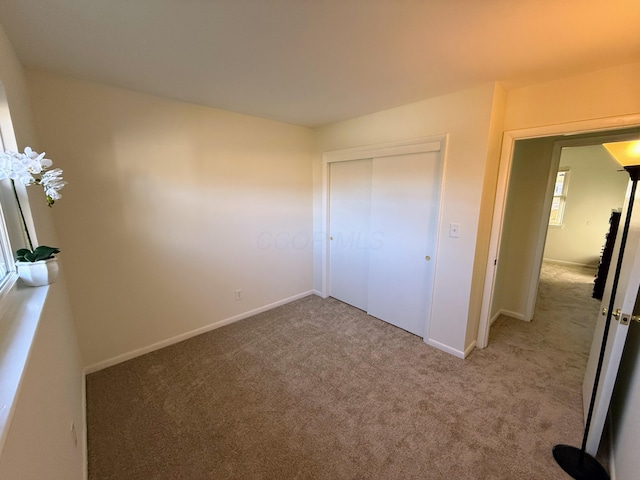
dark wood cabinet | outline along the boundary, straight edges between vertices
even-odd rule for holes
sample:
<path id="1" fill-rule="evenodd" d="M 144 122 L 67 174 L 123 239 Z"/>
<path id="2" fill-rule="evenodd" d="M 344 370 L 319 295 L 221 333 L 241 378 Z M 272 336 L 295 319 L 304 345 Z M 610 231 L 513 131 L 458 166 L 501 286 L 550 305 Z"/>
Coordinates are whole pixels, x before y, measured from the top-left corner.
<path id="1" fill-rule="evenodd" d="M 597 299 L 602 300 L 604 290 L 616 238 L 622 212 L 613 210 L 609 222 L 609 230 L 606 236 L 605 243 L 603 247 L 599 264 L 594 282 L 592 297 Z"/>

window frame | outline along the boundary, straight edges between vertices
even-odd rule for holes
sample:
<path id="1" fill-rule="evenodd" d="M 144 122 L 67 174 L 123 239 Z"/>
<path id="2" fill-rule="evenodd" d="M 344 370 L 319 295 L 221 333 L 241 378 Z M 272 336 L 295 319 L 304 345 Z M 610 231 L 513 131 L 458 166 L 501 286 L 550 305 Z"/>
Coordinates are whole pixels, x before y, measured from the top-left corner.
<path id="1" fill-rule="evenodd" d="M 26 186 L 20 183 L 6 179 L 0 181 L 0 256 L 4 261 L 7 272 L 0 280 L 0 310 L 2 307 L 3 299 L 16 283 L 18 278 L 15 256 L 15 250 L 28 246 L 26 228 L 35 246 L 38 244 Z M 0 81 L 0 148 L 2 152 L 7 150 L 14 151 L 19 151 L 4 85 Z M 24 218 L 23 222 L 18 206 L 19 202 Z"/>

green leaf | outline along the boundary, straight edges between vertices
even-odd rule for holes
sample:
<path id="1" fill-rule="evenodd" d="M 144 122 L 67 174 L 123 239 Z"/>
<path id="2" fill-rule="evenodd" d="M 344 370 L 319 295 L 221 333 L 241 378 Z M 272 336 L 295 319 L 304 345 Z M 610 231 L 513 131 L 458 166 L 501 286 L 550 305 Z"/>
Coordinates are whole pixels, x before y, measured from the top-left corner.
<path id="1" fill-rule="evenodd" d="M 18 261 L 23 261 L 21 262 L 30 261 L 26 259 L 26 255 L 31 254 L 30 250 L 26 248 L 24 248 L 17 250 L 16 255 L 17 262 Z"/>
<path id="2" fill-rule="evenodd" d="M 34 262 L 42 260 L 46 260 L 55 257 L 53 256 L 61 251 L 55 247 L 43 246 L 39 246 L 32 251 L 26 248 L 20 249 L 16 252 L 16 259 L 19 261 L 30 262 Z"/>
<path id="3" fill-rule="evenodd" d="M 34 249 L 33 253 L 34 253 L 36 259 L 32 261 L 44 260 L 55 257 L 53 256 L 61 251 L 55 247 L 44 246 L 39 246 Z"/>

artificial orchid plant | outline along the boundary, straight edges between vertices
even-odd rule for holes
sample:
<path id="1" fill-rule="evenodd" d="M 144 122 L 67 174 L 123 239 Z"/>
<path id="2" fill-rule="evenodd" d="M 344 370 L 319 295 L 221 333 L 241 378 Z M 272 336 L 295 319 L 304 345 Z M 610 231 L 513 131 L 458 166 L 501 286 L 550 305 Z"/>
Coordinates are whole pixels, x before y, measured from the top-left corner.
<path id="1" fill-rule="evenodd" d="M 30 249 L 24 248 L 16 251 L 17 261 L 34 262 L 51 258 L 60 250 L 55 247 L 41 246 L 34 248 L 15 187 L 15 181 L 19 182 L 26 186 L 39 185 L 43 187 L 49 208 L 62 197 L 60 190 L 68 183 L 61 178 L 63 171 L 59 168 L 52 168 L 53 162 L 45 157 L 45 153 L 38 153 L 26 146 L 24 153 L 9 151 L 0 154 L 0 180 L 8 179 L 12 180 L 12 185 Z"/>

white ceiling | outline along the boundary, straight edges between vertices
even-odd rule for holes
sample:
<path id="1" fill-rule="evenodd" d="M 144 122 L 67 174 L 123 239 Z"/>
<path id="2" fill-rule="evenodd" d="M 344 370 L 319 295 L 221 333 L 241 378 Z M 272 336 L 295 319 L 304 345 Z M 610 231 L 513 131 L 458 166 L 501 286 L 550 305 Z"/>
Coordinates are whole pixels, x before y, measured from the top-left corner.
<path id="1" fill-rule="evenodd" d="M 640 60 L 640 0 L 412 0 L 1 0 L 0 19 L 25 66 L 191 102 L 307 126 L 317 126 L 404 104 L 494 80 L 517 86 Z"/>

